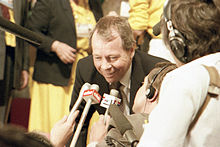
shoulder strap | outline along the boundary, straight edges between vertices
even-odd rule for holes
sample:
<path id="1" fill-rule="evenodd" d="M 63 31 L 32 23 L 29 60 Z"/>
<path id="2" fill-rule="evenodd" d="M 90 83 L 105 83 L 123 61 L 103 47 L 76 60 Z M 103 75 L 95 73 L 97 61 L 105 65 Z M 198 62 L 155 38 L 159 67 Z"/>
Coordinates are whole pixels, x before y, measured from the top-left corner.
<path id="1" fill-rule="evenodd" d="M 193 121 L 190 126 L 188 130 L 189 133 L 190 131 L 193 127 L 199 118 L 201 114 L 202 114 L 209 102 L 211 98 L 211 96 L 213 97 L 217 97 L 220 93 L 220 76 L 216 68 L 212 66 L 207 66 L 203 65 L 206 69 L 208 72 L 210 77 L 210 81 L 207 95 L 202 106 L 200 108 Z"/>
<path id="2" fill-rule="evenodd" d="M 220 76 L 218 72 L 215 67 L 211 66 L 207 66 L 203 65 L 207 70 L 209 72 L 210 78 L 210 83 L 208 91 L 208 94 L 211 94 L 215 96 L 219 95 L 220 91 Z"/>

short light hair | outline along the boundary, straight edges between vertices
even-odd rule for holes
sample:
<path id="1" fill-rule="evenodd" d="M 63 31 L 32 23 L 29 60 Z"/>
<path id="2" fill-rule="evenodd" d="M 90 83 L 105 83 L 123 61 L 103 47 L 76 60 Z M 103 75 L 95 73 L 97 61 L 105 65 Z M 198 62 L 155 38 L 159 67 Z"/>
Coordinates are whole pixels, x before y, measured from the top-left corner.
<path id="1" fill-rule="evenodd" d="M 105 41 L 109 42 L 116 38 L 112 35 L 113 30 L 114 31 L 116 31 L 119 35 L 122 41 L 122 47 L 126 50 L 130 50 L 134 47 L 135 41 L 134 39 L 132 30 L 130 26 L 126 17 L 116 16 L 104 16 L 106 17 L 102 17 L 97 23 L 96 26 L 92 32 L 91 31 L 90 40 L 90 47 L 92 50 L 92 37 L 95 31 L 104 41 Z"/>

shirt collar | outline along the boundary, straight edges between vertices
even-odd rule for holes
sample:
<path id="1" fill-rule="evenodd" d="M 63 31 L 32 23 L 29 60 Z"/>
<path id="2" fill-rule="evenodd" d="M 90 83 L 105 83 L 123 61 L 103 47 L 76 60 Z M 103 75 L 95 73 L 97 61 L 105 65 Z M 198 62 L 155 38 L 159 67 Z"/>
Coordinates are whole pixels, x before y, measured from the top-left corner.
<path id="1" fill-rule="evenodd" d="M 130 88 L 130 81 L 131 73 L 131 69 L 132 65 L 131 64 L 128 70 L 125 74 L 120 81 L 120 83 L 127 87 L 129 90 Z M 126 86 L 127 85 L 129 86 Z"/>

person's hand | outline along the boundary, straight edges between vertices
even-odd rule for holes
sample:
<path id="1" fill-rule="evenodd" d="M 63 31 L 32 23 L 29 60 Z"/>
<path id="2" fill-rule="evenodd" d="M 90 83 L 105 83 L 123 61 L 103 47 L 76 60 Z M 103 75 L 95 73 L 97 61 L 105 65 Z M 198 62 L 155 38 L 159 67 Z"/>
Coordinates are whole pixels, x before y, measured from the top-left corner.
<path id="1" fill-rule="evenodd" d="M 108 124 L 109 124 L 110 117 L 108 116 L 106 123 L 106 126 L 104 123 L 104 115 L 100 115 L 100 117 L 98 121 L 93 124 L 90 132 L 90 143 L 95 142 L 99 142 L 103 140 L 107 133 Z"/>
<path id="2" fill-rule="evenodd" d="M 24 70 L 21 72 L 21 85 L 20 90 L 25 88 L 28 84 L 28 80 L 29 76 L 28 71 Z"/>
<path id="3" fill-rule="evenodd" d="M 54 126 L 51 131 L 50 136 L 50 140 L 55 147 L 64 147 L 64 146 L 67 142 L 72 134 L 74 130 L 75 122 L 75 120 L 79 112 L 78 110 L 76 111 L 71 115 L 70 114 L 69 119 L 67 119 L 68 117 L 66 116 L 64 116 L 64 118 L 58 121 Z"/>
<path id="4" fill-rule="evenodd" d="M 66 64 L 69 63 L 73 63 L 75 61 L 76 57 L 75 52 L 76 54 L 76 49 L 75 49 L 68 45 L 64 43 L 58 41 L 54 41 L 51 48 L 51 51 L 55 52 L 62 62 Z"/>

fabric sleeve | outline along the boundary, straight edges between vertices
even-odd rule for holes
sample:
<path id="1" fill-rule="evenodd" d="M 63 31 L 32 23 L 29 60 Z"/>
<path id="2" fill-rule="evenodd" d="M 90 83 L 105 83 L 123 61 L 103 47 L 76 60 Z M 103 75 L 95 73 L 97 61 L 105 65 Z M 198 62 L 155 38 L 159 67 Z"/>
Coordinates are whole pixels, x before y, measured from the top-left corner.
<path id="1" fill-rule="evenodd" d="M 39 47 L 38 45 L 38 49 L 40 49 L 44 51 L 49 53 L 51 48 L 52 43 L 56 40 L 47 36 L 47 31 L 48 29 L 51 16 L 50 9 L 52 4 L 50 0 L 38 0 L 35 5 L 32 11 L 31 15 L 28 20 L 26 26 L 29 29 L 35 32 L 40 33 L 44 37 L 43 41 Z"/>
<path id="2" fill-rule="evenodd" d="M 149 4 L 149 0 L 129 0 L 130 9 L 129 14 L 129 20 L 128 18 L 129 24 L 130 24 L 132 29 L 135 30 L 146 30 L 146 29 L 148 25 L 149 13 L 148 15 Z"/>

